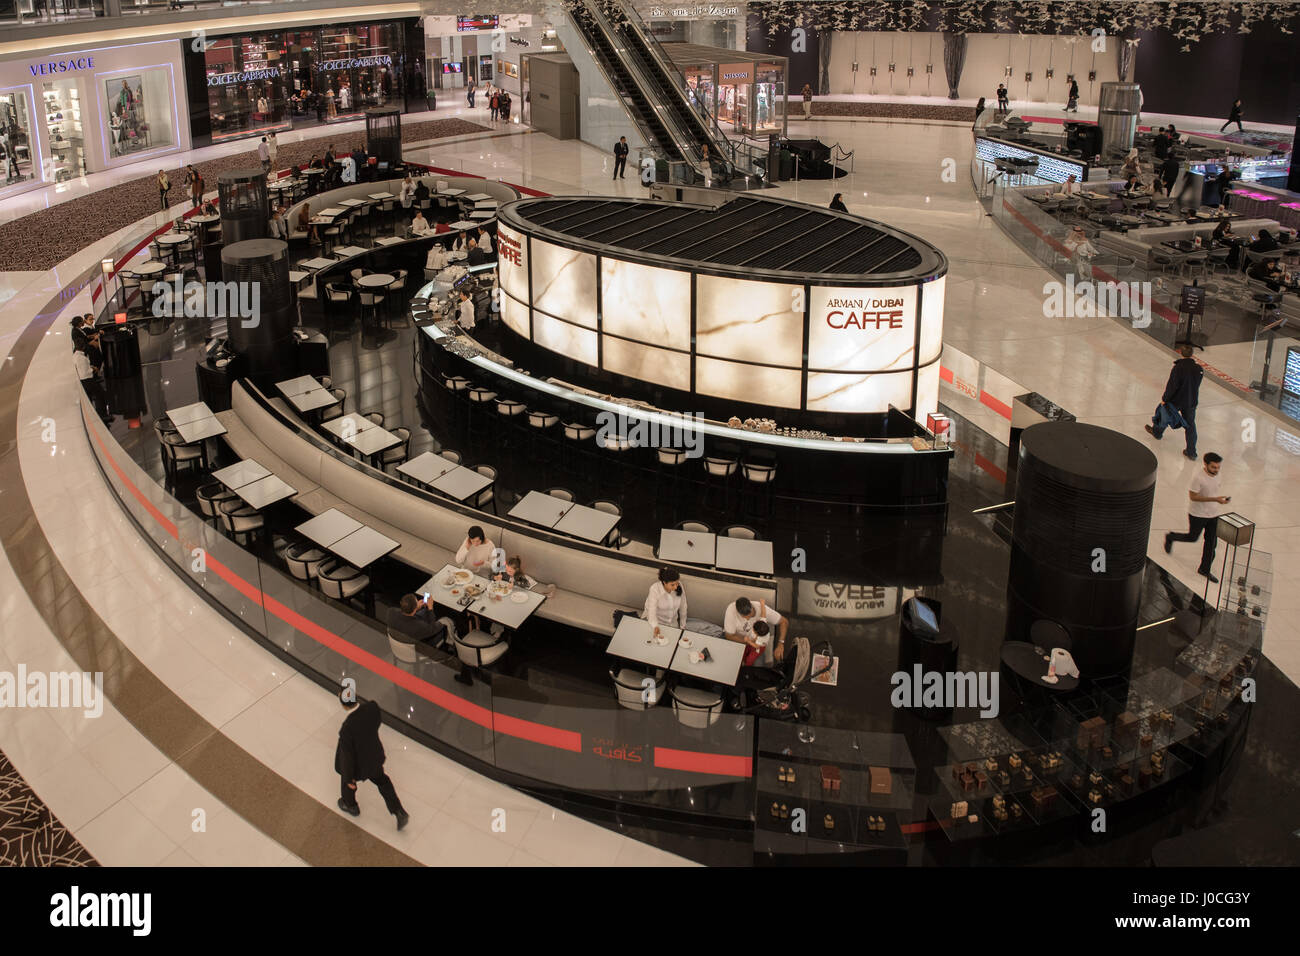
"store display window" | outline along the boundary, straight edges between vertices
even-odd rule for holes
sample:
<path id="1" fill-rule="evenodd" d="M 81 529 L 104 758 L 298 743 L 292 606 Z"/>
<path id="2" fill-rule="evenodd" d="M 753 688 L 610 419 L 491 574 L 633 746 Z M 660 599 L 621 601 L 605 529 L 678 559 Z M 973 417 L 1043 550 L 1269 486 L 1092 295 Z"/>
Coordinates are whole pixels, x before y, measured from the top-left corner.
<path id="1" fill-rule="evenodd" d="M 233 37 L 216 40 L 204 53 L 210 116 L 214 142 L 246 135 L 290 129 L 291 123 L 284 71 L 284 58 L 279 34 L 256 37 Z"/>
<path id="2" fill-rule="evenodd" d="M 0 188 L 39 178 L 31 105 L 26 91 L 15 90 L 0 92 L 0 162 L 3 166 L 3 175 L 0 179 Z"/>
<path id="3" fill-rule="evenodd" d="M 173 145 L 175 141 L 172 108 L 172 76 L 170 67 L 163 66 L 116 74 L 103 80 L 105 97 L 105 110 L 110 160 Z"/>
<path id="4" fill-rule="evenodd" d="M 74 80 L 60 80 L 43 83 L 42 98 L 51 156 L 50 160 L 51 172 L 46 178 L 56 183 L 84 175 L 86 171 L 85 144 L 78 82 Z"/>

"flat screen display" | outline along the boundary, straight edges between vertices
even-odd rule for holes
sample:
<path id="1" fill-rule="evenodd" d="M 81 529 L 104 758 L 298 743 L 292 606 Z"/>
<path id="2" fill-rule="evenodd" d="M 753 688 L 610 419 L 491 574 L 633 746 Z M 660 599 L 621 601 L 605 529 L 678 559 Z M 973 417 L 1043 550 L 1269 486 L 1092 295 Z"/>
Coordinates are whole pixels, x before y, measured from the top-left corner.
<path id="1" fill-rule="evenodd" d="M 909 369 L 914 366 L 917 301 L 917 286 L 881 287 L 811 287 L 809 294 L 809 330 L 808 369 L 831 371 L 877 372 Z"/>
<path id="2" fill-rule="evenodd" d="M 804 291 L 802 286 L 705 275 L 696 277 L 696 352 L 700 354 L 743 361 L 798 368 L 802 366 L 803 306 Z"/>
<path id="3" fill-rule="evenodd" d="M 457 16 L 457 28 L 458 32 L 489 30 L 496 30 L 499 25 L 499 15 L 476 15 L 472 16 Z"/>
<path id="4" fill-rule="evenodd" d="M 459 62 L 443 62 L 442 69 L 443 74 L 460 74 L 463 70 L 462 64 Z"/>
<path id="5" fill-rule="evenodd" d="M 1293 395 L 1300 396 L 1300 347 L 1290 346 L 1287 350 L 1286 361 L 1283 380 L 1283 390 Z"/>
<path id="6" fill-rule="evenodd" d="M 577 251 L 533 238 L 531 243 L 532 303 L 535 308 L 591 329 L 596 329 L 596 257 L 591 253 Z"/>
<path id="7" fill-rule="evenodd" d="M 914 627 L 925 630 L 936 635 L 939 631 L 939 622 L 934 608 L 920 598 L 914 598 L 907 602 Z"/>
<path id="8" fill-rule="evenodd" d="M 602 331 L 664 348 L 690 351 L 690 273 L 661 268 L 601 257 L 602 305 Z"/>

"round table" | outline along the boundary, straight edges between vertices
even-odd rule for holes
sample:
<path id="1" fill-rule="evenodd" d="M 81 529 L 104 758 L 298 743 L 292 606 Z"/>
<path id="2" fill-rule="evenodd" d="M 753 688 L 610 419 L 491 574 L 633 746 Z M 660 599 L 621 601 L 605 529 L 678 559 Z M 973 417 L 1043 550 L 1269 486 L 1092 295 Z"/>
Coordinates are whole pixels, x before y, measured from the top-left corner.
<path id="1" fill-rule="evenodd" d="M 188 222 L 201 225 L 210 223 L 219 222 L 221 217 L 218 215 L 213 214 L 209 215 L 191 216 Z"/>
<path id="2" fill-rule="evenodd" d="M 394 275 L 378 273 L 363 276 L 356 280 L 357 285 L 369 288 L 382 288 L 392 284 L 395 280 Z"/>
<path id="3" fill-rule="evenodd" d="M 129 272 L 130 274 L 138 276 L 147 276 L 159 274 L 167 268 L 165 264 L 157 261 L 146 261 L 140 265 L 123 271 Z"/>
<path id="4" fill-rule="evenodd" d="M 1063 693 L 1075 690 L 1079 684 L 1079 678 L 1057 674 L 1058 680 L 1055 684 L 1043 680 L 1049 669 L 1049 662 L 1036 652 L 1035 645 L 1025 642 L 1011 641 L 1004 643 L 1001 652 L 1001 663 L 1024 681 L 1041 689 L 1058 693 Z"/>
<path id="5" fill-rule="evenodd" d="M 168 233 L 157 237 L 156 241 L 160 246 L 167 245 L 175 245 L 189 241 L 191 237 L 176 233 Z"/>

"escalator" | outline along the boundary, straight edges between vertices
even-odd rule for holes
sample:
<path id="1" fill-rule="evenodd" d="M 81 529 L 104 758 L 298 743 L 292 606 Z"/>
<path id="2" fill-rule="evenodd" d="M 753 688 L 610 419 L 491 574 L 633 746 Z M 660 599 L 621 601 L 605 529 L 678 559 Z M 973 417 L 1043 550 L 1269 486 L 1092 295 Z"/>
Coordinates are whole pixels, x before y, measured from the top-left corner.
<path id="1" fill-rule="evenodd" d="M 569 7 L 570 18 L 646 140 L 678 174 L 669 176 L 670 181 L 730 183 L 733 173 L 733 148 L 716 124 L 710 125 L 691 105 L 684 88 L 684 79 L 645 31 L 638 15 L 621 0 L 580 0 Z"/>

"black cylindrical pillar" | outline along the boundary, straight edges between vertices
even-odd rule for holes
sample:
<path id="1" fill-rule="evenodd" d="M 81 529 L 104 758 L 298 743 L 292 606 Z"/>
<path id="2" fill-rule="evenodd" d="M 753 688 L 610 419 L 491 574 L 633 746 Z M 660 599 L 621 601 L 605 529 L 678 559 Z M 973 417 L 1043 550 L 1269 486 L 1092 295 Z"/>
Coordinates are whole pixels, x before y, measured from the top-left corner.
<path id="1" fill-rule="evenodd" d="M 237 299 L 245 308 L 239 310 L 227 309 L 227 332 L 231 350 L 245 358 L 247 375 L 256 378 L 276 376 L 286 378 L 294 374 L 296 359 L 292 344 L 292 332 L 295 321 L 289 277 L 288 245 L 281 240 L 256 239 L 225 245 L 221 252 L 222 272 L 228 302 Z"/>
<path id="2" fill-rule="evenodd" d="M 367 150 L 382 164 L 386 163 L 389 170 L 395 168 L 401 162 L 401 111 L 395 108 L 369 109 L 365 112 Z M 363 171 L 358 170 L 358 176 Z"/>
<path id="3" fill-rule="evenodd" d="M 1116 431 L 1076 422 L 1047 422 L 1027 428 L 1020 437 L 1008 601 L 1007 640 L 1032 642 L 1031 629 L 1040 619 L 1054 622 L 1066 630 L 1073 644 L 1071 651 L 1085 680 L 1126 671 L 1133 653 L 1157 471 L 1157 459 L 1144 445 Z"/>
<path id="4" fill-rule="evenodd" d="M 269 204 L 265 171 L 259 169 L 248 168 L 220 174 L 218 181 L 222 239 L 227 246 L 241 241 L 267 238 L 269 230 Z"/>

